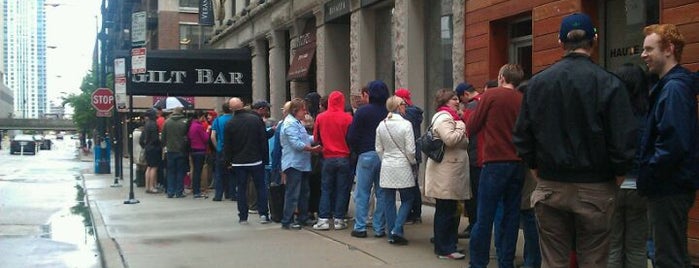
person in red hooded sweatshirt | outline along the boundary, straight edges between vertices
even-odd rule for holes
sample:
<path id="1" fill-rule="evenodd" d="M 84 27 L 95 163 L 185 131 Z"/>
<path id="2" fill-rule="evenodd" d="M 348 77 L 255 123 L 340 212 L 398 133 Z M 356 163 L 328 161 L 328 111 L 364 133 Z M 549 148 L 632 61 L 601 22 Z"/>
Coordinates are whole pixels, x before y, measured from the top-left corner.
<path id="1" fill-rule="evenodd" d="M 314 142 L 322 146 L 323 163 L 321 173 L 321 194 L 319 208 L 319 221 L 312 227 L 317 230 L 327 230 L 331 228 L 331 223 L 335 231 L 348 228 L 344 220 L 349 200 L 349 193 L 352 183 L 349 155 L 350 151 L 345 138 L 353 117 L 345 112 L 345 98 L 342 92 L 335 90 L 328 97 L 328 110 L 319 114 L 315 120 L 313 131 Z M 334 221 L 330 221 L 331 217 Z"/>

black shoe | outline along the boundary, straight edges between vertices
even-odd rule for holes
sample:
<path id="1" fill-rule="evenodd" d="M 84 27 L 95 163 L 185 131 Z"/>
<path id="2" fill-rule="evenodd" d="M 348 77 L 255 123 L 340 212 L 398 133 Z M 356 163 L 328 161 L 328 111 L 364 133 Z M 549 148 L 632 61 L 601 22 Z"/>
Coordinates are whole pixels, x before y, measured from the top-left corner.
<path id="1" fill-rule="evenodd" d="M 434 244 L 434 237 L 431 237 L 430 239 L 430 243 Z"/>
<path id="2" fill-rule="evenodd" d="M 176 195 L 173 194 L 167 194 L 167 198 L 172 198 Z"/>
<path id="3" fill-rule="evenodd" d="M 376 238 L 381 238 L 386 236 L 386 233 L 384 232 L 380 233 L 375 233 L 374 236 Z"/>
<path id="4" fill-rule="evenodd" d="M 215 202 L 223 201 L 221 200 L 223 199 L 219 198 L 214 197 L 212 200 L 213 201 L 217 201 Z"/>
<path id="5" fill-rule="evenodd" d="M 469 239 L 470 237 L 470 230 L 467 229 L 465 230 L 457 235 L 459 239 Z"/>
<path id="6" fill-rule="evenodd" d="M 174 197 L 179 198 L 184 198 L 188 195 L 184 194 L 178 194 Z"/>
<path id="7" fill-rule="evenodd" d="M 405 225 L 409 225 L 418 224 L 422 223 L 422 221 L 420 217 L 418 217 L 416 218 L 407 220 L 405 223 Z"/>
<path id="8" fill-rule="evenodd" d="M 390 240 L 389 238 L 389 243 L 395 245 L 406 245 L 408 244 L 408 240 L 401 236 L 396 235 L 392 235 L 391 238 Z"/>
<path id="9" fill-rule="evenodd" d="M 365 231 L 360 231 L 354 230 L 351 232 L 351 236 L 353 237 L 362 238 L 366 238 L 367 236 L 367 232 Z"/>

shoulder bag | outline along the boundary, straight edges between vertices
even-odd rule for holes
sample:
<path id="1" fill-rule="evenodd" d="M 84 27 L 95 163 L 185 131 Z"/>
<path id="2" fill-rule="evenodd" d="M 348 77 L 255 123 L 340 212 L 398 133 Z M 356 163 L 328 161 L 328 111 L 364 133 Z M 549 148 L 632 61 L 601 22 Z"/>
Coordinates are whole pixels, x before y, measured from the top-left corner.
<path id="1" fill-rule="evenodd" d="M 416 140 L 416 144 L 418 148 L 420 148 L 423 153 L 436 162 L 440 163 L 442 161 L 444 154 L 444 144 L 442 140 L 435 137 L 432 132 L 433 125 L 436 120 L 440 115 L 438 115 L 432 122 L 424 134 Z"/>

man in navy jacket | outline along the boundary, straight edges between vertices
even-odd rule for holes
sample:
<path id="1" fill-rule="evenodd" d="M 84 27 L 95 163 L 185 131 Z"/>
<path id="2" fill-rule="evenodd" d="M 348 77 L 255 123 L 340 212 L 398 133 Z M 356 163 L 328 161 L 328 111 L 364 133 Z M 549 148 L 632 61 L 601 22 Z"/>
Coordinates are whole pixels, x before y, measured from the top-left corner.
<path id="1" fill-rule="evenodd" d="M 648 197 L 649 221 L 653 227 L 652 233 L 656 248 L 656 267 L 690 267 L 690 261 L 687 249 L 687 235 L 688 213 L 695 200 L 695 191 L 699 185 L 699 132 L 696 97 L 699 86 L 690 71 L 679 65 L 685 40 L 675 25 L 667 24 L 656 25 L 645 27 L 644 49 L 641 57 L 646 63 L 650 72 L 659 76 L 659 80 L 651 89 L 649 102 L 650 108 L 641 138 L 641 144 L 639 150 L 640 170 L 637 185 L 639 193 Z"/>

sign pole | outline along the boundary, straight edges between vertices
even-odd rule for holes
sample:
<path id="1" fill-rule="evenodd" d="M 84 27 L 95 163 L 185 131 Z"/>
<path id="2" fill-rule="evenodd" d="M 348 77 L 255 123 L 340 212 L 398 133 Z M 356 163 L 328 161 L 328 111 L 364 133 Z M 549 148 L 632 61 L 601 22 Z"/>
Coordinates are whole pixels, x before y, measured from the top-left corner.
<path id="1" fill-rule="evenodd" d="M 144 11 L 132 13 L 132 23 L 131 27 L 132 41 L 131 47 L 138 46 L 145 46 L 146 33 L 146 12 Z M 134 128 L 132 120 L 127 120 L 128 143 L 129 163 L 129 183 L 130 187 L 129 192 L 129 199 L 123 202 L 125 204 L 137 204 L 141 202 L 135 198 L 134 189 L 134 172 L 133 167 L 134 163 L 133 146 L 133 130 Z M 132 90 L 124 90 L 128 96 L 129 101 L 128 102 L 129 107 L 128 112 L 129 117 L 133 116 L 133 94 Z M 124 65 L 124 77 L 128 78 L 126 70 L 133 69 L 133 54 L 132 56 L 131 65 L 128 69 Z M 138 70 L 145 73 L 145 47 L 143 49 L 143 70 Z"/>
<path id="2" fill-rule="evenodd" d="M 132 120 L 128 120 L 127 123 L 128 136 L 129 138 L 128 144 L 129 162 L 130 181 L 129 198 L 128 200 L 124 201 L 124 204 L 137 204 L 141 202 L 135 198 L 134 189 L 134 172 L 133 167 L 134 163 L 133 148 L 133 129 L 134 129 Z M 133 115 L 133 95 L 129 94 L 129 115 Z M 145 148 L 142 149 L 145 150 Z"/>

